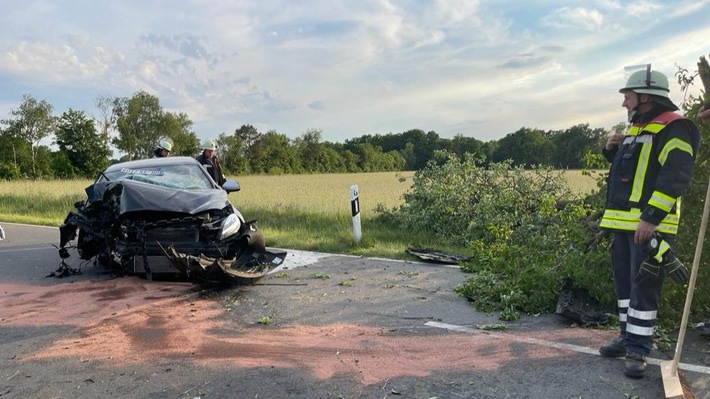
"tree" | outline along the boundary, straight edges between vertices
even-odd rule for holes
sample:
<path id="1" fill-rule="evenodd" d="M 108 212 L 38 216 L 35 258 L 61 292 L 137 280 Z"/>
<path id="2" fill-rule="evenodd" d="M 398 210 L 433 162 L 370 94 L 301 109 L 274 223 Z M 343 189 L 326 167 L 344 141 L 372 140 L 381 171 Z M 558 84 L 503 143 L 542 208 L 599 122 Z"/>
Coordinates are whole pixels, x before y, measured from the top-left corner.
<path id="1" fill-rule="evenodd" d="M 261 136 L 252 145 L 250 151 L 252 155 L 249 159 L 250 168 L 253 173 L 270 173 L 274 174 L 289 173 L 299 173 L 301 169 L 297 150 L 291 143 L 288 137 L 273 130 L 272 130 Z"/>
<path id="2" fill-rule="evenodd" d="M 397 170 L 401 170 L 405 164 L 405 160 L 398 151 L 392 151 L 384 153 L 380 147 L 376 147 L 369 143 L 365 143 L 356 145 L 353 152 L 356 154 L 359 161 L 359 169 L 364 172 L 392 171 Z"/>
<path id="3" fill-rule="evenodd" d="M 480 157 L 480 156 L 485 155 L 482 148 L 483 146 L 483 142 L 473 137 L 467 137 L 460 133 L 455 135 L 453 139 L 450 142 L 449 150 L 461 158 L 462 158 L 464 154 L 474 154 Z"/>
<path id="4" fill-rule="evenodd" d="M 158 138 L 152 143 L 153 149 L 159 137 L 169 137 L 173 142 L 173 148 L 170 154 L 181 156 L 194 156 L 199 153 L 199 140 L 192 128 L 193 123 L 186 114 L 182 112 L 175 114 L 166 111 L 162 116 L 158 131 Z"/>
<path id="5" fill-rule="evenodd" d="M 69 172 L 63 167 L 64 173 L 71 172 L 71 176 L 93 177 L 108 165 L 108 158 L 111 153 L 101 133 L 97 133 L 94 123 L 83 111 L 75 111 L 71 109 L 61 115 L 58 122 L 55 142 L 71 167 Z M 63 159 L 56 158 L 55 165 L 63 165 Z"/>
<path id="6" fill-rule="evenodd" d="M 511 160 L 514 166 L 552 165 L 552 161 L 554 152 L 554 144 L 549 134 L 538 129 L 522 128 L 517 131 L 506 136 L 498 141 L 497 147 L 492 156 L 492 162 L 502 162 L 506 160 Z"/>
<path id="7" fill-rule="evenodd" d="M 255 144 L 261 137 L 261 133 L 257 131 L 255 127 L 250 124 L 246 124 L 248 125 L 243 125 L 239 128 L 235 130 L 235 135 L 241 140 L 243 153 L 242 155 L 248 159 L 250 159 L 252 155 L 252 149 Z"/>
<path id="8" fill-rule="evenodd" d="M 29 144 L 31 156 L 31 177 L 35 178 L 39 177 L 37 165 L 37 157 L 39 144 L 41 140 L 53 134 L 56 123 L 56 119 L 53 115 L 53 106 L 45 100 L 38 101 L 33 97 L 25 94 L 19 108 L 10 112 L 10 115 L 14 118 L 0 121 L 3 125 L 7 125 L 12 134 Z"/>
<path id="9" fill-rule="evenodd" d="M 219 150 L 219 156 L 221 160 L 223 170 L 227 173 L 234 174 L 243 174 L 248 173 L 248 160 L 243 155 L 243 140 L 235 134 L 227 136 L 225 133 L 220 133 L 217 139 L 217 146 Z"/>
<path id="10" fill-rule="evenodd" d="M 143 91 L 139 91 L 130 98 L 115 98 L 114 103 L 114 110 L 119 135 L 111 141 L 115 147 L 126 154 L 129 160 L 140 158 L 149 158 L 160 136 L 163 119 L 163 112 L 158 98 Z"/>
<path id="11" fill-rule="evenodd" d="M 98 118 L 95 118 L 96 122 L 99 126 L 99 133 L 107 147 L 110 143 L 110 130 L 115 126 L 116 120 L 114 109 L 115 98 L 107 96 L 100 96 L 96 98 L 95 103 L 100 115 Z"/>
<path id="12" fill-rule="evenodd" d="M 584 167 L 582 161 L 588 152 L 600 154 L 603 146 L 606 134 L 605 130 L 601 128 L 591 129 L 588 124 L 579 124 L 563 131 L 557 132 L 552 135 L 555 153 L 552 157 L 553 164 L 550 166 L 566 169 L 580 169 Z"/>
<path id="13" fill-rule="evenodd" d="M 325 166 L 323 160 L 323 146 L 321 142 L 321 136 L 322 134 L 320 129 L 309 129 L 295 140 L 294 144 L 298 152 L 301 166 L 306 173 L 324 173 L 329 172 Z"/>
<path id="14" fill-rule="evenodd" d="M 14 180 L 20 178 L 20 159 L 18 159 L 22 154 L 26 154 L 26 158 L 29 163 L 30 153 L 27 144 L 14 134 L 13 130 L 8 128 L 9 129 L 0 129 L 0 179 Z"/>

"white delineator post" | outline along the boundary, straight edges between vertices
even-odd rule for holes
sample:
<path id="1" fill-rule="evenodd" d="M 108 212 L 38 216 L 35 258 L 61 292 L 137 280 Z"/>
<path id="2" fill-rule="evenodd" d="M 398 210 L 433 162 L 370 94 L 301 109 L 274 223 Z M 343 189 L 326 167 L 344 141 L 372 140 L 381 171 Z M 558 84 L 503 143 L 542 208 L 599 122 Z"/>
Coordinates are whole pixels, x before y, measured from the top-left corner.
<path id="1" fill-rule="evenodd" d="M 356 242 L 359 242 L 362 234 L 361 229 L 360 213 L 359 196 L 359 190 L 357 185 L 352 185 L 350 188 L 350 194 L 352 217 L 354 238 Z"/>

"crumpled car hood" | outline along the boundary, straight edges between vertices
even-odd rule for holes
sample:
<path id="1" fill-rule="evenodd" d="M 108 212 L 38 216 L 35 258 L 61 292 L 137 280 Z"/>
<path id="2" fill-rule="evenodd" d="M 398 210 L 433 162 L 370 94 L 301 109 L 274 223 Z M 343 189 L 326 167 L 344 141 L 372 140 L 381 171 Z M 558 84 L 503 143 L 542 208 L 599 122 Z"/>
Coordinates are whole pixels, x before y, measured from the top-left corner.
<path id="1" fill-rule="evenodd" d="M 129 180 L 99 182 L 85 189 L 89 202 L 102 201 L 106 191 L 117 189 L 119 185 L 122 186 L 119 202 L 119 215 L 131 212 L 143 211 L 176 212 L 194 215 L 205 211 L 224 208 L 229 205 L 227 192 L 221 189 L 189 190 L 182 190 L 159 186 L 147 183 Z"/>

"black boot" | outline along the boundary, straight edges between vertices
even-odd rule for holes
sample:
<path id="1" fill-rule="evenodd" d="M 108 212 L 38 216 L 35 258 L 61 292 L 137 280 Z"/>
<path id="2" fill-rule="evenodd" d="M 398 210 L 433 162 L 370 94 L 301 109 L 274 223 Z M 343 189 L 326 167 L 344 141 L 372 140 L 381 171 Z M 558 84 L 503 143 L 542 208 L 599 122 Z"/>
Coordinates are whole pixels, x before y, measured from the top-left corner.
<path id="1" fill-rule="evenodd" d="M 609 357 L 616 358 L 623 357 L 627 356 L 627 350 L 624 344 L 622 337 L 617 337 L 611 342 L 600 347 L 599 352 L 604 357 Z"/>
<path id="2" fill-rule="evenodd" d="M 624 373 L 627 377 L 636 378 L 640 378 L 644 376 L 647 367 L 646 356 L 640 353 L 634 352 L 629 352 L 626 357 L 625 364 Z"/>

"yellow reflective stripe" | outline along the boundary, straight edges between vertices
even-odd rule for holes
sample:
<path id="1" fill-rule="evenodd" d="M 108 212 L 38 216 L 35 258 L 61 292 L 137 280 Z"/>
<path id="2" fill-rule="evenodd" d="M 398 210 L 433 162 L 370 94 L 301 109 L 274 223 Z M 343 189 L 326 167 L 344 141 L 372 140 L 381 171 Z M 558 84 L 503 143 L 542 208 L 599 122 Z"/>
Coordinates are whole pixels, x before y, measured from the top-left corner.
<path id="1" fill-rule="evenodd" d="M 632 220 L 639 221 L 642 211 L 637 208 L 633 208 L 629 211 L 618 210 L 610 209 L 606 209 L 603 215 L 604 218 L 617 219 L 628 220 Z"/>
<path id="2" fill-rule="evenodd" d="M 662 210 L 667 213 L 670 212 L 675 202 L 674 198 L 663 193 L 659 191 L 654 191 L 651 197 L 648 202 L 648 204 Z"/>
<path id="3" fill-rule="evenodd" d="M 638 225 L 638 221 L 618 221 L 614 220 L 602 219 L 599 227 L 616 230 L 631 231 L 635 231 Z"/>
<path id="4" fill-rule="evenodd" d="M 650 133 L 655 134 L 661 131 L 666 125 L 658 123 L 650 123 L 644 126 L 632 126 L 628 131 L 627 135 L 634 136 L 638 135 L 640 132 L 645 131 Z"/>
<path id="5" fill-rule="evenodd" d="M 652 257 L 658 262 L 662 262 L 663 258 L 663 255 L 671 248 L 669 244 L 664 240 L 661 240 L 660 245 L 657 252 L 655 256 Z"/>
<path id="6" fill-rule="evenodd" d="M 678 231 L 678 226 L 668 226 L 662 223 L 662 224 L 657 227 L 656 230 L 657 232 L 662 233 L 676 235 Z"/>
<path id="7" fill-rule="evenodd" d="M 639 202 L 643 192 L 645 176 L 649 163 L 650 155 L 653 143 L 649 142 L 643 144 L 635 172 L 634 181 L 629 199 L 632 202 Z"/>
<path id="8" fill-rule="evenodd" d="M 674 139 L 669 140 L 660 152 L 658 160 L 661 165 L 664 165 L 668 155 L 672 150 L 676 149 L 684 151 L 693 156 L 693 152 L 692 148 L 690 144 L 677 138 L 672 138 Z"/>
<path id="9" fill-rule="evenodd" d="M 609 209 L 605 210 L 600 223 L 600 227 L 609 229 L 625 231 L 635 231 L 640 221 L 641 211 L 635 208 L 630 211 L 614 210 Z M 661 222 L 659 226 L 657 226 L 656 231 L 669 234 L 677 234 L 679 222 L 679 214 L 668 214 Z"/>

